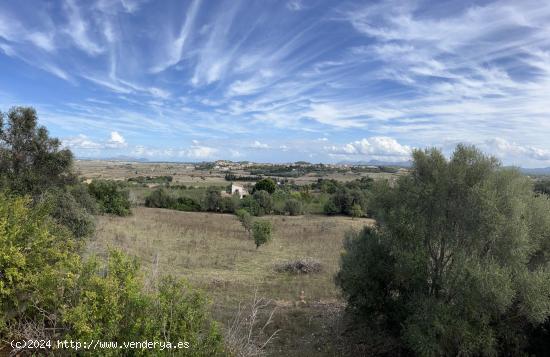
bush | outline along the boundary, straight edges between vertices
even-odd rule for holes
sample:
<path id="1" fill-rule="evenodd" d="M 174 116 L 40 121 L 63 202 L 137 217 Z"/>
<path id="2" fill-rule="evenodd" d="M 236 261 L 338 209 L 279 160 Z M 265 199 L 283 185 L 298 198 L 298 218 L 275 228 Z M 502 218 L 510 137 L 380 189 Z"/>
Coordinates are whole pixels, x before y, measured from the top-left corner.
<path id="1" fill-rule="evenodd" d="M 180 211 L 197 212 L 201 211 L 201 205 L 195 200 L 189 197 L 178 197 L 175 201 L 175 202 L 174 206 L 170 207 L 166 207 L 168 208 L 172 208 Z"/>
<path id="2" fill-rule="evenodd" d="M 325 204 L 323 207 L 323 212 L 327 215 L 335 215 L 339 213 L 340 211 L 332 199 L 329 199 Z"/>
<path id="3" fill-rule="evenodd" d="M 71 186 L 68 186 L 67 189 L 68 191 L 79 205 L 83 208 L 90 214 L 94 215 L 99 214 L 99 208 L 98 204 L 96 200 L 90 193 L 86 184 L 80 184 L 82 183 Z"/>
<path id="4" fill-rule="evenodd" d="M 321 272 L 322 266 L 320 262 L 312 258 L 304 258 L 300 259 L 278 263 L 275 267 L 275 271 L 282 273 L 299 274 L 305 274 L 316 273 Z"/>
<path id="5" fill-rule="evenodd" d="M 258 202 L 251 196 L 244 196 L 240 203 L 242 208 L 249 212 L 250 214 L 254 216 L 258 216 L 263 214 L 263 210 L 260 206 Z"/>
<path id="6" fill-rule="evenodd" d="M 122 216 L 126 216 L 131 214 L 129 196 L 129 192 L 121 184 L 114 181 L 102 180 L 94 180 L 88 186 L 90 194 L 95 197 L 98 203 L 100 212 L 103 213 L 112 214 Z"/>
<path id="7" fill-rule="evenodd" d="M 64 310 L 63 319 L 69 327 L 70 332 L 66 338 L 82 341 L 96 340 L 115 341 L 154 341 L 189 342 L 191 355 L 219 355 L 222 350 L 222 341 L 216 325 L 210 318 L 208 311 L 208 302 L 204 295 L 190 287 L 185 281 L 169 277 L 161 278 L 156 289 L 149 293 L 143 292 L 143 282 L 139 274 L 139 266 L 135 259 L 131 259 L 116 251 L 110 251 L 107 267 L 94 258 L 90 259 L 85 265 L 72 296 Z M 118 356 L 120 351 L 104 351 Z M 156 354 L 163 352 L 156 350 Z"/>
<path id="8" fill-rule="evenodd" d="M 13 197 L 0 192 L 0 341 L 31 339 L 39 338 L 46 339 L 54 339 L 53 328 L 57 322 L 62 320 L 59 312 L 66 298 L 66 293 L 74 284 L 80 267 L 79 246 L 67 229 L 54 222 L 49 215 L 49 207 L 43 200 L 33 205 L 29 197 Z"/>
<path id="9" fill-rule="evenodd" d="M 364 214 L 363 210 L 359 204 L 353 204 L 353 205 L 351 208 L 351 212 L 350 212 L 353 219 L 362 217 Z"/>
<path id="10" fill-rule="evenodd" d="M 253 221 L 252 216 L 247 210 L 243 209 L 239 209 L 235 212 L 240 222 L 247 232 L 250 234 L 251 232 Z"/>
<path id="11" fill-rule="evenodd" d="M 527 326 L 540 326 L 550 314 L 550 272 L 548 264 L 550 253 L 550 199 L 535 196 L 530 181 L 515 170 L 501 168 L 497 160 L 483 155 L 474 148 L 459 145 L 449 161 L 438 150 L 414 151 L 412 173 L 398 179 L 397 185 L 381 184 L 373 191 L 372 210 L 380 226 L 377 230 L 368 228 L 360 234 L 348 237 L 336 280 L 357 319 L 390 334 L 418 355 L 521 355 L 525 348 Z"/>
<path id="12" fill-rule="evenodd" d="M 294 216 L 301 215 L 303 212 L 303 207 L 301 201 L 300 201 L 296 199 L 288 199 L 285 203 L 284 210 L 286 214 L 287 212 L 290 216 Z"/>
<path id="13" fill-rule="evenodd" d="M 253 196 L 254 200 L 258 203 L 259 210 L 258 208 L 257 215 L 261 216 L 265 214 L 269 214 L 272 212 L 273 206 L 273 201 L 270 194 L 267 192 L 263 190 L 259 191 L 254 192 Z"/>
<path id="14" fill-rule="evenodd" d="M 254 187 L 254 192 L 259 191 L 265 191 L 270 194 L 274 193 L 276 188 L 276 184 L 273 180 L 269 178 L 265 178 L 257 182 Z"/>
<path id="15" fill-rule="evenodd" d="M 207 188 L 204 199 L 204 210 L 209 211 L 215 212 L 220 210 L 221 206 L 221 193 L 219 189 L 216 187 L 212 186 Z"/>
<path id="16" fill-rule="evenodd" d="M 161 187 L 155 190 L 145 198 L 145 206 L 152 208 L 172 208 L 175 204 L 175 200 L 169 193 L 166 189 Z"/>
<path id="17" fill-rule="evenodd" d="M 238 195 L 234 195 L 230 197 L 223 197 L 221 201 L 221 211 L 225 213 L 235 213 L 236 210 L 239 209 L 240 203 L 240 199 Z"/>
<path id="18" fill-rule="evenodd" d="M 76 238 L 81 238 L 89 236 L 94 232 L 95 226 L 95 221 L 93 216 L 77 202 L 73 195 L 68 192 L 60 190 L 51 190 L 46 194 L 44 198 L 52 207 L 50 213 L 52 217 L 54 217 L 57 222 L 67 227 Z M 93 204 L 91 209 L 94 209 Z"/>
<path id="19" fill-rule="evenodd" d="M 268 242 L 272 239 L 272 225 L 270 221 L 263 220 L 259 220 L 254 222 L 252 228 L 253 236 L 257 250 L 261 244 L 262 245 Z"/>
<path id="20" fill-rule="evenodd" d="M 152 192 L 150 195 L 145 198 L 145 206 L 153 208 L 164 208 L 177 210 L 182 211 L 188 211 L 192 212 L 201 211 L 201 205 L 193 199 L 188 197 L 177 197 L 177 198 L 166 189 L 161 187 Z"/>

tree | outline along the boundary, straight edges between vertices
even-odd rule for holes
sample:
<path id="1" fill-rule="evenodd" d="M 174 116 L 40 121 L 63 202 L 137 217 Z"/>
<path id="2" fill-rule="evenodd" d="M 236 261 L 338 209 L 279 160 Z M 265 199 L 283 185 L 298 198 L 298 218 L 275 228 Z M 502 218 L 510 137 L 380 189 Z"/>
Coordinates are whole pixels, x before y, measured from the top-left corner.
<path id="1" fill-rule="evenodd" d="M 235 212 L 240 222 L 245 229 L 248 233 L 250 235 L 252 227 L 253 221 L 252 215 L 246 210 L 244 209 L 239 209 Z"/>
<path id="2" fill-rule="evenodd" d="M 272 225 L 270 221 L 262 220 L 258 220 L 253 223 L 252 229 L 254 241 L 257 249 L 262 245 L 268 242 L 272 239 Z"/>
<path id="3" fill-rule="evenodd" d="M 258 215 L 260 216 L 265 214 L 269 214 L 272 212 L 273 206 L 273 201 L 271 196 L 267 191 L 261 190 L 259 191 L 255 191 L 253 195 L 254 200 L 258 203 L 259 208 Z"/>
<path id="4" fill-rule="evenodd" d="M 97 200 L 100 212 L 103 213 L 112 214 L 122 216 L 126 216 L 131 214 L 131 210 L 128 190 L 123 187 L 122 184 L 114 181 L 106 180 L 94 180 L 88 186 L 90 194 Z"/>
<path id="5" fill-rule="evenodd" d="M 374 215 L 379 223 L 378 229 L 368 229 L 347 239 L 339 273 L 336 279 L 357 318 L 397 338 L 409 349 L 420 355 L 496 355 L 519 355 L 524 348 L 528 326 L 538 326 L 550 315 L 550 200 L 534 195 L 530 181 L 515 170 L 501 168 L 497 159 L 485 156 L 475 148 L 459 145 L 449 161 L 438 150 L 414 151 L 411 175 L 401 176 L 394 188 L 386 183 L 375 185 L 371 202 Z"/>
<path id="6" fill-rule="evenodd" d="M 351 213 L 352 219 L 359 218 L 363 216 L 364 214 L 363 210 L 359 204 L 353 204 L 353 205 L 351 208 Z"/>
<path id="7" fill-rule="evenodd" d="M 252 215 L 254 216 L 258 216 L 263 214 L 263 211 L 259 204 L 254 198 L 254 197 L 249 195 L 244 197 L 243 198 L 240 202 L 240 206 L 247 211 Z"/>
<path id="8" fill-rule="evenodd" d="M 38 194 L 48 188 L 55 187 L 62 187 L 67 184 L 77 182 L 72 170 L 73 156 L 69 149 L 61 149 L 61 143 L 58 139 L 49 137 L 48 132 L 44 127 L 38 125 L 38 119 L 36 111 L 29 107 L 15 107 L 10 109 L 7 115 L 0 113 L 0 183 L 7 185 L 10 190 L 22 194 Z"/>
<path id="9" fill-rule="evenodd" d="M 263 191 L 261 190 L 268 192 L 269 194 L 273 194 L 275 192 L 276 188 L 276 184 L 273 180 L 269 178 L 265 178 L 257 182 L 254 187 L 254 191 Z"/>
<path id="10" fill-rule="evenodd" d="M 239 193 L 235 194 L 230 197 L 223 197 L 221 201 L 221 211 L 225 213 L 235 213 L 235 211 L 239 208 L 240 204 L 240 198 L 238 194 Z"/>
<path id="11" fill-rule="evenodd" d="M 330 199 L 324 204 L 323 209 L 324 213 L 327 215 L 335 215 L 339 213 L 339 210 L 332 199 Z"/>
<path id="12" fill-rule="evenodd" d="M 290 215 L 290 216 L 294 216 L 301 215 L 303 212 L 303 207 L 301 201 L 300 201 L 296 199 L 292 198 L 285 201 L 284 211 Z"/>
<path id="13" fill-rule="evenodd" d="M 209 186 L 211 187 L 208 187 L 204 198 L 204 207 L 206 211 L 211 211 L 215 212 L 220 210 L 221 206 L 221 199 L 222 201 L 221 193 L 219 189 L 213 186 Z"/>

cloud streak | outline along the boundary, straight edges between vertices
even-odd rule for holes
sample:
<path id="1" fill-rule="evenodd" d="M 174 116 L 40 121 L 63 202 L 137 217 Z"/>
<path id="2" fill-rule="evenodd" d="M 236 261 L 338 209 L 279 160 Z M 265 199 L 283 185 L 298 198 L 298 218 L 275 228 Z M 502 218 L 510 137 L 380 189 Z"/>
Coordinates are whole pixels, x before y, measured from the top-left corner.
<path id="1" fill-rule="evenodd" d="M 103 138 L 113 131 L 133 139 L 131 144 L 115 148 L 130 153 L 138 147 L 150 148 L 149 153 L 174 157 L 212 157 L 233 151 L 241 157 L 272 158 L 294 161 L 291 154 L 331 161 L 338 155 L 358 156 L 384 156 L 384 144 L 396 157 L 403 158 L 411 147 L 437 146 L 446 148 L 450 143 L 467 142 L 500 152 L 505 163 L 524 160 L 530 165 L 550 165 L 548 137 L 550 133 L 550 4 L 540 1 L 433 2 L 308 2 L 291 0 L 283 2 L 209 2 L 196 0 L 183 4 L 172 0 L 163 2 L 98 0 L 84 3 L 68 0 L 56 5 L 38 4 L 31 13 L 22 2 L 0 3 L 0 60 L 8 79 L 0 84 L 0 91 L 8 92 L 22 103 L 36 103 L 53 132 L 91 150 L 90 137 Z M 80 137 L 83 124 L 91 128 L 86 138 Z M 180 143 L 198 140 L 204 144 L 187 146 Z M 254 142 L 270 143 L 269 148 L 255 147 Z M 107 138 L 97 141 L 102 148 L 107 148 Z M 11 89 L 8 83 L 19 83 L 21 90 Z M 330 144 L 316 139 L 329 136 Z M 301 149 L 296 143 L 310 146 Z"/>

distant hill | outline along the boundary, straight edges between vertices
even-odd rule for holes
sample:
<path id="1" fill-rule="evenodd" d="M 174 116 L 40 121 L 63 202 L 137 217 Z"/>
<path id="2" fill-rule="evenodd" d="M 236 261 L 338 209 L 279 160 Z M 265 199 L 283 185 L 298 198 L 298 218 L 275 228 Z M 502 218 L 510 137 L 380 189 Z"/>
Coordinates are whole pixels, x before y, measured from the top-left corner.
<path id="1" fill-rule="evenodd" d="M 544 168 L 520 168 L 520 171 L 525 174 L 530 175 L 550 175 L 550 167 L 546 167 Z"/>
<path id="2" fill-rule="evenodd" d="M 391 161 L 370 160 L 368 161 L 346 161 L 338 162 L 339 165 L 349 165 L 372 166 L 387 166 L 398 167 L 407 168 L 411 167 L 412 162 L 411 161 L 389 162 Z"/>
<path id="3" fill-rule="evenodd" d="M 120 156 L 102 158 L 86 157 L 77 157 L 78 160 L 89 160 L 108 161 L 117 161 L 138 162 L 151 162 L 146 158 L 139 158 L 128 156 L 122 155 L 118 155 Z"/>

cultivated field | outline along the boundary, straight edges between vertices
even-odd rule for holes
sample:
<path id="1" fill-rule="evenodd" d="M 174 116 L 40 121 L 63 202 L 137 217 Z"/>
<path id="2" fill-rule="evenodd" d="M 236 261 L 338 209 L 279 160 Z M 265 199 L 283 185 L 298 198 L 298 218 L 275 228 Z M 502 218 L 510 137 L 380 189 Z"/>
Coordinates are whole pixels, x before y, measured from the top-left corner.
<path id="1" fill-rule="evenodd" d="M 119 248 L 139 258 L 149 282 L 153 284 L 157 275 L 167 273 L 187 278 L 192 284 L 201 288 L 213 299 L 213 313 L 215 318 L 227 326 L 240 304 L 250 302 L 257 289 L 258 295 L 272 300 L 271 307 L 277 307 L 273 324 L 266 330 L 282 329 L 269 348 L 270 354 L 304 356 L 333 355 L 337 353 L 341 313 L 344 305 L 332 278 L 337 270 L 345 231 L 352 229 L 357 230 L 368 224 L 373 224 L 371 219 L 352 219 L 348 217 L 302 216 L 297 217 L 281 216 L 263 217 L 272 221 L 275 228 L 273 241 L 257 249 L 234 215 L 188 212 L 136 207 L 131 217 L 98 216 L 97 232 L 88 245 L 88 253 L 104 254 L 110 246 Z M 278 262 L 306 257 L 317 259 L 322 265 L 322 273 L 294 275 L 276 272 L 274 268 Z"/>

